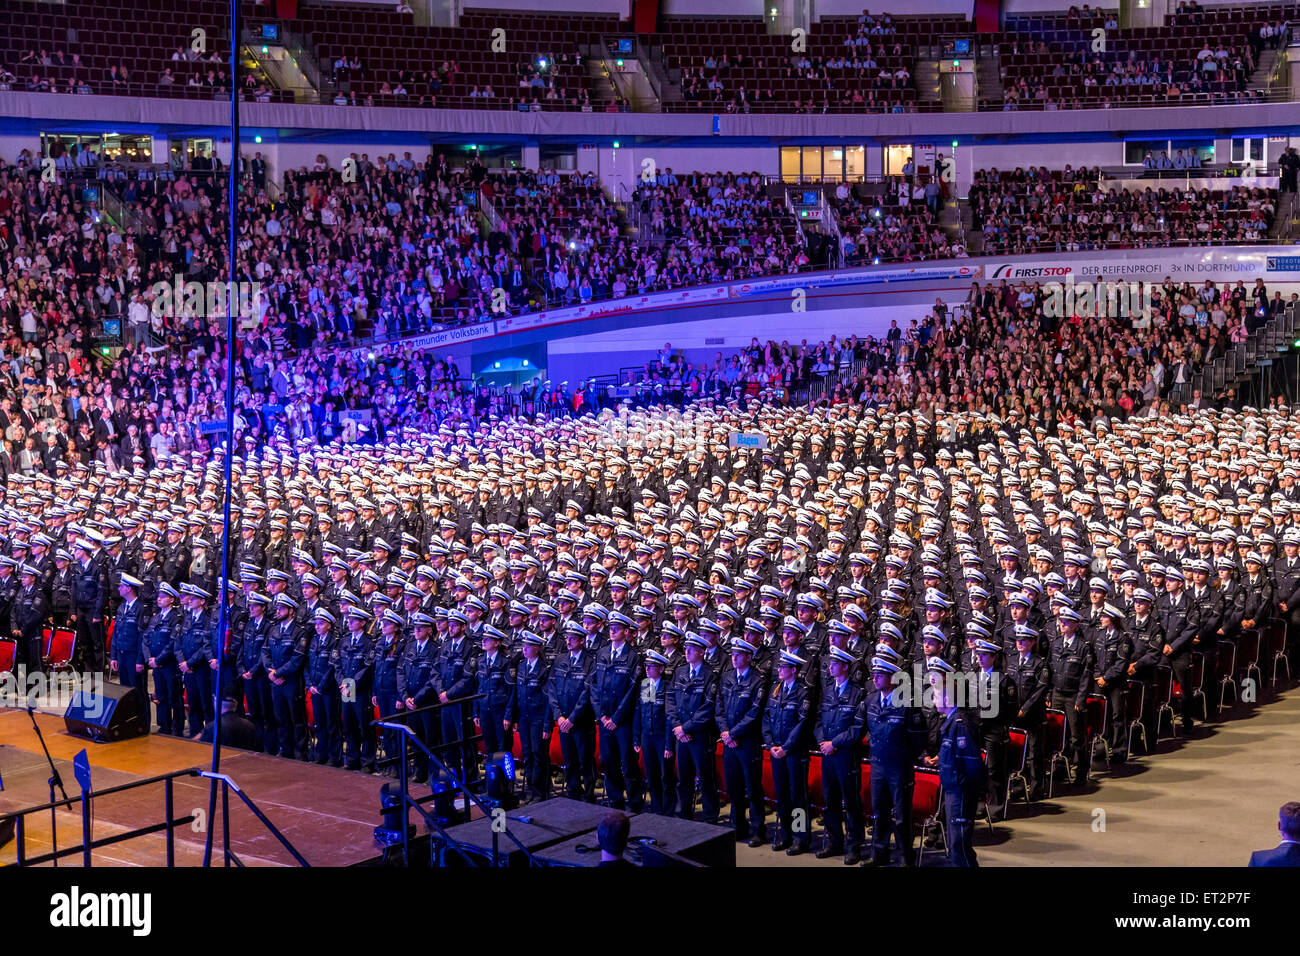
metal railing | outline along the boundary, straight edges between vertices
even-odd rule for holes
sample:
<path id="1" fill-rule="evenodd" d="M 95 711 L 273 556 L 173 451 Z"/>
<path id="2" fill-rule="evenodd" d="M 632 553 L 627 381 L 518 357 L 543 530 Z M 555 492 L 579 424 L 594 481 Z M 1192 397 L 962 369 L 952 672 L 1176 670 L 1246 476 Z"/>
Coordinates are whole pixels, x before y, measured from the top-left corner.
<path id="1" fill-rule="evenodd" d="M 1233 344 L 1222 354 L 1214 357 L 1199 370 L 1188 376 L 1187 381 L 1173 385 L 1167 396 L 1171 404 L 1180 405 L 1193 401 L 1197 391 L 1207 401 L 1221 396 L 1230 388 L 1248 384 L 1260 400 L 1255 404 L 1262 404 L 1272 390 L 1271 370 L 1274 362 L 1291 350 L 1292 344 L 1300 334 L 1300 306 L 1288 302 L 1286 307 L 1273 315 L 1242 342 Z"/>
<path id="2" fill-rule="evenodd" d="M 193 767 L 91 792 L 85 789 L 76 796 L 0 814 L 0 825 L 12 820 L 15 826 L 16 866 L 34 866 L 50 863 L 57 866 L 60 859 L 80 854 L 85 867 L 93 866 L 93 850 L 158 833 L 165 833 L 165 867 L 175 867 L 175 830 L 190 824 L 196 819 L 192 812 L 180 817 L 175 816 L 175 782 L 178 778 L 195 777 L 218 781 L 222 784 L 223 853 L 226 865 L 244 866 L 230 846 L 228 793 L 232 789 L 259 821 L 291 855 L 299 866 L 307 867 L 308 863 L 281 832 L 227 774 L 216 774 Z M 161 783 L 163 787 L 163 820 L 97 839 L 92 838 L 92 806 L 95 799 L 114 795 Z M 27 852 L 27 818 L 35 814 L 51 813 L 51 844 L 57 848 L 57 809 L 71 808 L 79 804 L 81 809 L 82 840 L 80 845 L 31 856 Z"/>
<path id="3" fill-rule="evenodd" d="M 401 803 L 402 855 L 403 865 L 410 865 L 410 839 L 409 813 L 412 809 L 422 818 L 431 831 L 436 832 L 444 846 L 457 854 L 469 865 L 474 865 L 466 847 L 449 835 L 442 821 L 425 809 L 423 804 L 434 799 L 435 793 L 417 799 L 410 794 L 409 761 L 411 744 L 438 770 L 451 779 L 453 793 L 460 792 L 465 802 L 465 813 L 468 820 L 471 805 L 495 822 L 491 828 L 492 850 L 490 865 L 495 868 L 501 865 L 500 836 L 504 834 L 524 854 L 530 865 L 541 865 L 501 818 L 501 825 L 497 826 L 493 811 L 468 788 L 467 780 L 466 747 L 482 738 L 479 734 L 461 737 L 454 741 L 442 743 L 437 749 L 445 751 L 455 748 L 461 756 L 459 776 L 417 736 L 413 728 L 399 719 L 417 714 L 438 711 L 447 706 L 462 707 L 486 695 L 478 694 L 437 703 L 424 707 L 384 716 L 374 722 L 375 727 L 391 731 L 397 735 L 398 755 L 386 755 L 385 764 L 396 759 Z M 435 841 L 430 840 L 430 864 L 434 865 Z"/>

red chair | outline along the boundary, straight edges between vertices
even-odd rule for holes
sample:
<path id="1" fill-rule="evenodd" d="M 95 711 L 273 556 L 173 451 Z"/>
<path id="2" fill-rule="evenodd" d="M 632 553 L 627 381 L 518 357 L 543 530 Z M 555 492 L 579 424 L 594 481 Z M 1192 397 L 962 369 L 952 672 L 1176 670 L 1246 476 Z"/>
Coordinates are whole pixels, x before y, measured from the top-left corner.
<path id="1" fill-rule="evenodd" d="M 1027 748 L 1027 734 L 1022 728 L 1009 728 L 1009 736 L 1006 753 L 1008 773 L 1007 793 L 1004 809 L 1003 820 L 1007 818 L 1014 783 L 1018 781 L 1027 806 L 1030 802 L 1028 785 L 1024 773 Z"/>
<path id="2" fill-rule="evenodd" d="M 0 674 L 12 672 L 15 663 L 17 646 L 16 640 L 0 640 Z"/>
<path id="3" fill-rule="evenodd" d="M 557 768 L 564 768 L 563 752 L 560 740 L 560 734 L 558 730 L 553 728 L 551 734 L 549 752 L 551 766 Z"/>
<path id="4" fill-rule="evenodd" d="M 822 754 L 818 751 L 814 751 L 809 758 L 808 789 L 809 804 L 815 809 L 821 811 L 825 809 L 825 801 L 822 780 Z"/>
<path id="5" fill-rule="evenodd" d="M 767 804 L 776 805 L 776 798 L 771 755 L 768 749 L 764 747 L 762 759 L 762 790 Z"/>
<path id="6" fill-rule="evenodd" d="M 305 693 L 305 709 L 307 726 L 311 729 L 315 727 L 314 713 L 311 693 L 309 691 Z"/>
<path id="7" fill-rule="evenodd" d="M 105 647 L 105 660 L 111 660 L 112 647 L 115 628 L 115 616 L 108 621 L 106 630 Z"/>
<path id="8" fill-rule="evenodd" d="M 946 835 L 942 821 L 939 817 L 942 789 L 939 779 L 938 771 L 925 768 L 917 768 L 915 772 L 915 785 L 913 795 L 912 819 L 914 827 L 919 827 L 922 833 L 931 822 L 937 823 L 941 840 L 946 852 Z M 925 849 L 923 840 L 916 862 L 921 863 Z"/>
<path id="9" fill-rule="evenodd" d="M 719 739 L 716 744 L 714 757 L 715 759 L 715 784 L 719 795 L 719 799 L 724 801 L 728 799 L 728 794 L 726 790 L 723 753 L 723 742 Z"/>
<path id="10" fill-rule="evenodd" d="M 1044 748 L 1050 748 L 1046 770 L 1048 785 L 1048 797 L 1052 797 L 1055 775 L 1055 769 L 1058 761 L 1064 764 L 1068 776 L 1070 770 L 1069 761 L 1064 752 L 1066 735 L 1066 719 L 1064 711 L 1049 709 L 1045 713 L 1041 732 Z"/>
<path id="11" fill-rule="evenodd" d="M 43 657 L 46 666 L 56 669 L 65 669 L 69 667 L 76 649 L 76 634 L 74 630 L 45 628 L 43 632 L 45 640 L 44 644 Z"/>
<path id="12" fill-rule="evenodd" d="M 869 758 L 864 758 L 862 762 L 861 779 L 861 801 L 864 819 L 870 821 L 873 815 L 873 803 L 871 793 L 871 767 Z"/>

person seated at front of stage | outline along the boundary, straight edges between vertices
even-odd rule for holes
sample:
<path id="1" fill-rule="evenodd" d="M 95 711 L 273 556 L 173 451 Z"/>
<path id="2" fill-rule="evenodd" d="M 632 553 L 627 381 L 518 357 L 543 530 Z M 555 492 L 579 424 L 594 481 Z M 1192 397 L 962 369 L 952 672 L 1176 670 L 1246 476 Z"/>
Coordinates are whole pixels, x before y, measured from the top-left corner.
<path id="1" fill-rule="evenodd" d="M 1280 808 L 1278 828 L 1282 838 L 1281 843 L 1274 849 L 1254 851 L 1249 860 L 1249 867 L 1300 867 L 1300 802 L 1292 801 L 1285 804 Z"/>
<path id="2" fill-rule="evenodd" d="M 223 697 L 221 704 L 220 727 L 222 745 L 255 752 L 261 749 L 261 741 L 256 726 L 238 710 L 238 702 L 232 697 Z M 214 723 L 209 723 L 204 729 L 200 737 L 201 742 L 212 743 Z"/>
<path id="3" fill-rule="evenodd" d="M 598 824 L 597 835 L 601 856 L 599 867 L 608 867 L 625 868 L 633 865 L 624 856 L 630 832 L 630 819 L 625 813 L 615 810 L 603 816 Z"/>

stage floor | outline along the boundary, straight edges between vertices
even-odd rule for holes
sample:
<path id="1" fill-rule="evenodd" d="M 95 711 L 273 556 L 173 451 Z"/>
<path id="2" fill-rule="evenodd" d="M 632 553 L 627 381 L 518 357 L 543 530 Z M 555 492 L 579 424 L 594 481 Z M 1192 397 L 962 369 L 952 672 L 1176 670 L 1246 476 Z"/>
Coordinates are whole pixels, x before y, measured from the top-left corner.
<path id="1" fill-rule="evenodd" d="M 375 858 L 381 851 L 373 842 L 373 829 L 379 822 L 381 777 L 230 749 L 223 749 L 221 768 L 249 796 L 312 866 L 348 866 Z M 105 745 L 69 736 L 60 717 L 38 714 L 41 730 L 70 797 L 78 793 L 71 760 L 83 747 L 89 755 L 93 789 L 100 790 L 191 767 L 207 769 L 211 758 L 211 745 L 154 734 Z M 49 769 L 25 710 L 0 709 L 0 812 L 47 803 Z M 92 832 L 95 839 L 164 820 L 164 786 L 160 783 L 94 800 Z M 246 865 L 273 866 L 295 865 L 291 856 L 233 793 L 230 802 L 232 848 Z M 93 853 L 94 865 L 165 866 L 165 835 L 160 833 L 101 848 Z M 210 785 L 200 777 L 184 777 L 174 780 L 174 812 L 180 817 L 192 812 L 206 817 Z M 177 866 L 200 865 L 206 836 L 201 822 L 176 829 L 175 852 Z M 60 848 L 80 845 L 82 828 L 80 803 L 58 811 L 57 835 Z M 27 853 L 33 856 L 49 852 L 51 826 L 48 812 L 27 819 Z M 218 802 L 213 863 L 220 866 L 220 806 Z M 0 849 L 0 865 L 16 860 L 15 842 Z M 60 865 L 81 866 L 81 854 L 60 859 Z"/>

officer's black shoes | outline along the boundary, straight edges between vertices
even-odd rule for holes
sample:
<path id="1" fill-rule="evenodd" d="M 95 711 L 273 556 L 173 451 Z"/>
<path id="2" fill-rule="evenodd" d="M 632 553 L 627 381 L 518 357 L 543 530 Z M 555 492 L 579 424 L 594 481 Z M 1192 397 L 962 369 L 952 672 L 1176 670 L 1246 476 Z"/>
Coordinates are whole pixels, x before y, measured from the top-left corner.
<path id="1" fill-rule="evenodd" d="M 342 760 L 330 760 L 330 765 L 335 768 L 343 768 L 344 764 Z"/>
<path id="2" fill-rule="evenodd" d="M 886 866 L 892 861 L 887 857 L 877 857 L 873 856 L 861 861 L 860 865 L 865 868 L 873 868 Z"/>
<path id="3" fill-rule="evenodd" d="M 843 861 L 844 865 L 849 866 L 857 866 L 861 860 L 859 848 L 853 846 L 845 853 Z"/>
<path id="4" fill-rule="evenodd" d="M 838 856 L 844 853 L 843 847 L 838 846 L 828 845 L 824 846 L 815 853 L 815 858 L 820 859 L 827 859 Z"/>
<path id="5" fill-rule="evenodd" d="M 787 856 L 796 857 L 808 852 L 809 848 L 806 844 L 796 844 L 785 850 Z"/>
<path id="6" fill-rule="evenodd" d="M 791 848 L 793 841 L 787 837 L 780 837 L 773 843 L 772 848 L 773 852 L 778 852 L 787 851 Z"/>
<path id="7" fill-rule="evenodd" d="M 758 848 L 766 845 L 767 841 L 761 834 L 756 834 L 749 839 L 747 845 L 752 848 Z"/>
<path id="8" fill-rule="evenodd" d="M 426 783 L 428 779 L 427 775 L 415 775 L 414 777 L 410 778 L 410 782 L 416 784 L 422 784 Z"/>
<path id="9" fill-rule="evenodd" d="M 929 833 L 924 837 L 923 844 L 925 848 L 932 849 L 938 849 L 941 845 L 938 834 L 934 833 Z"/>

